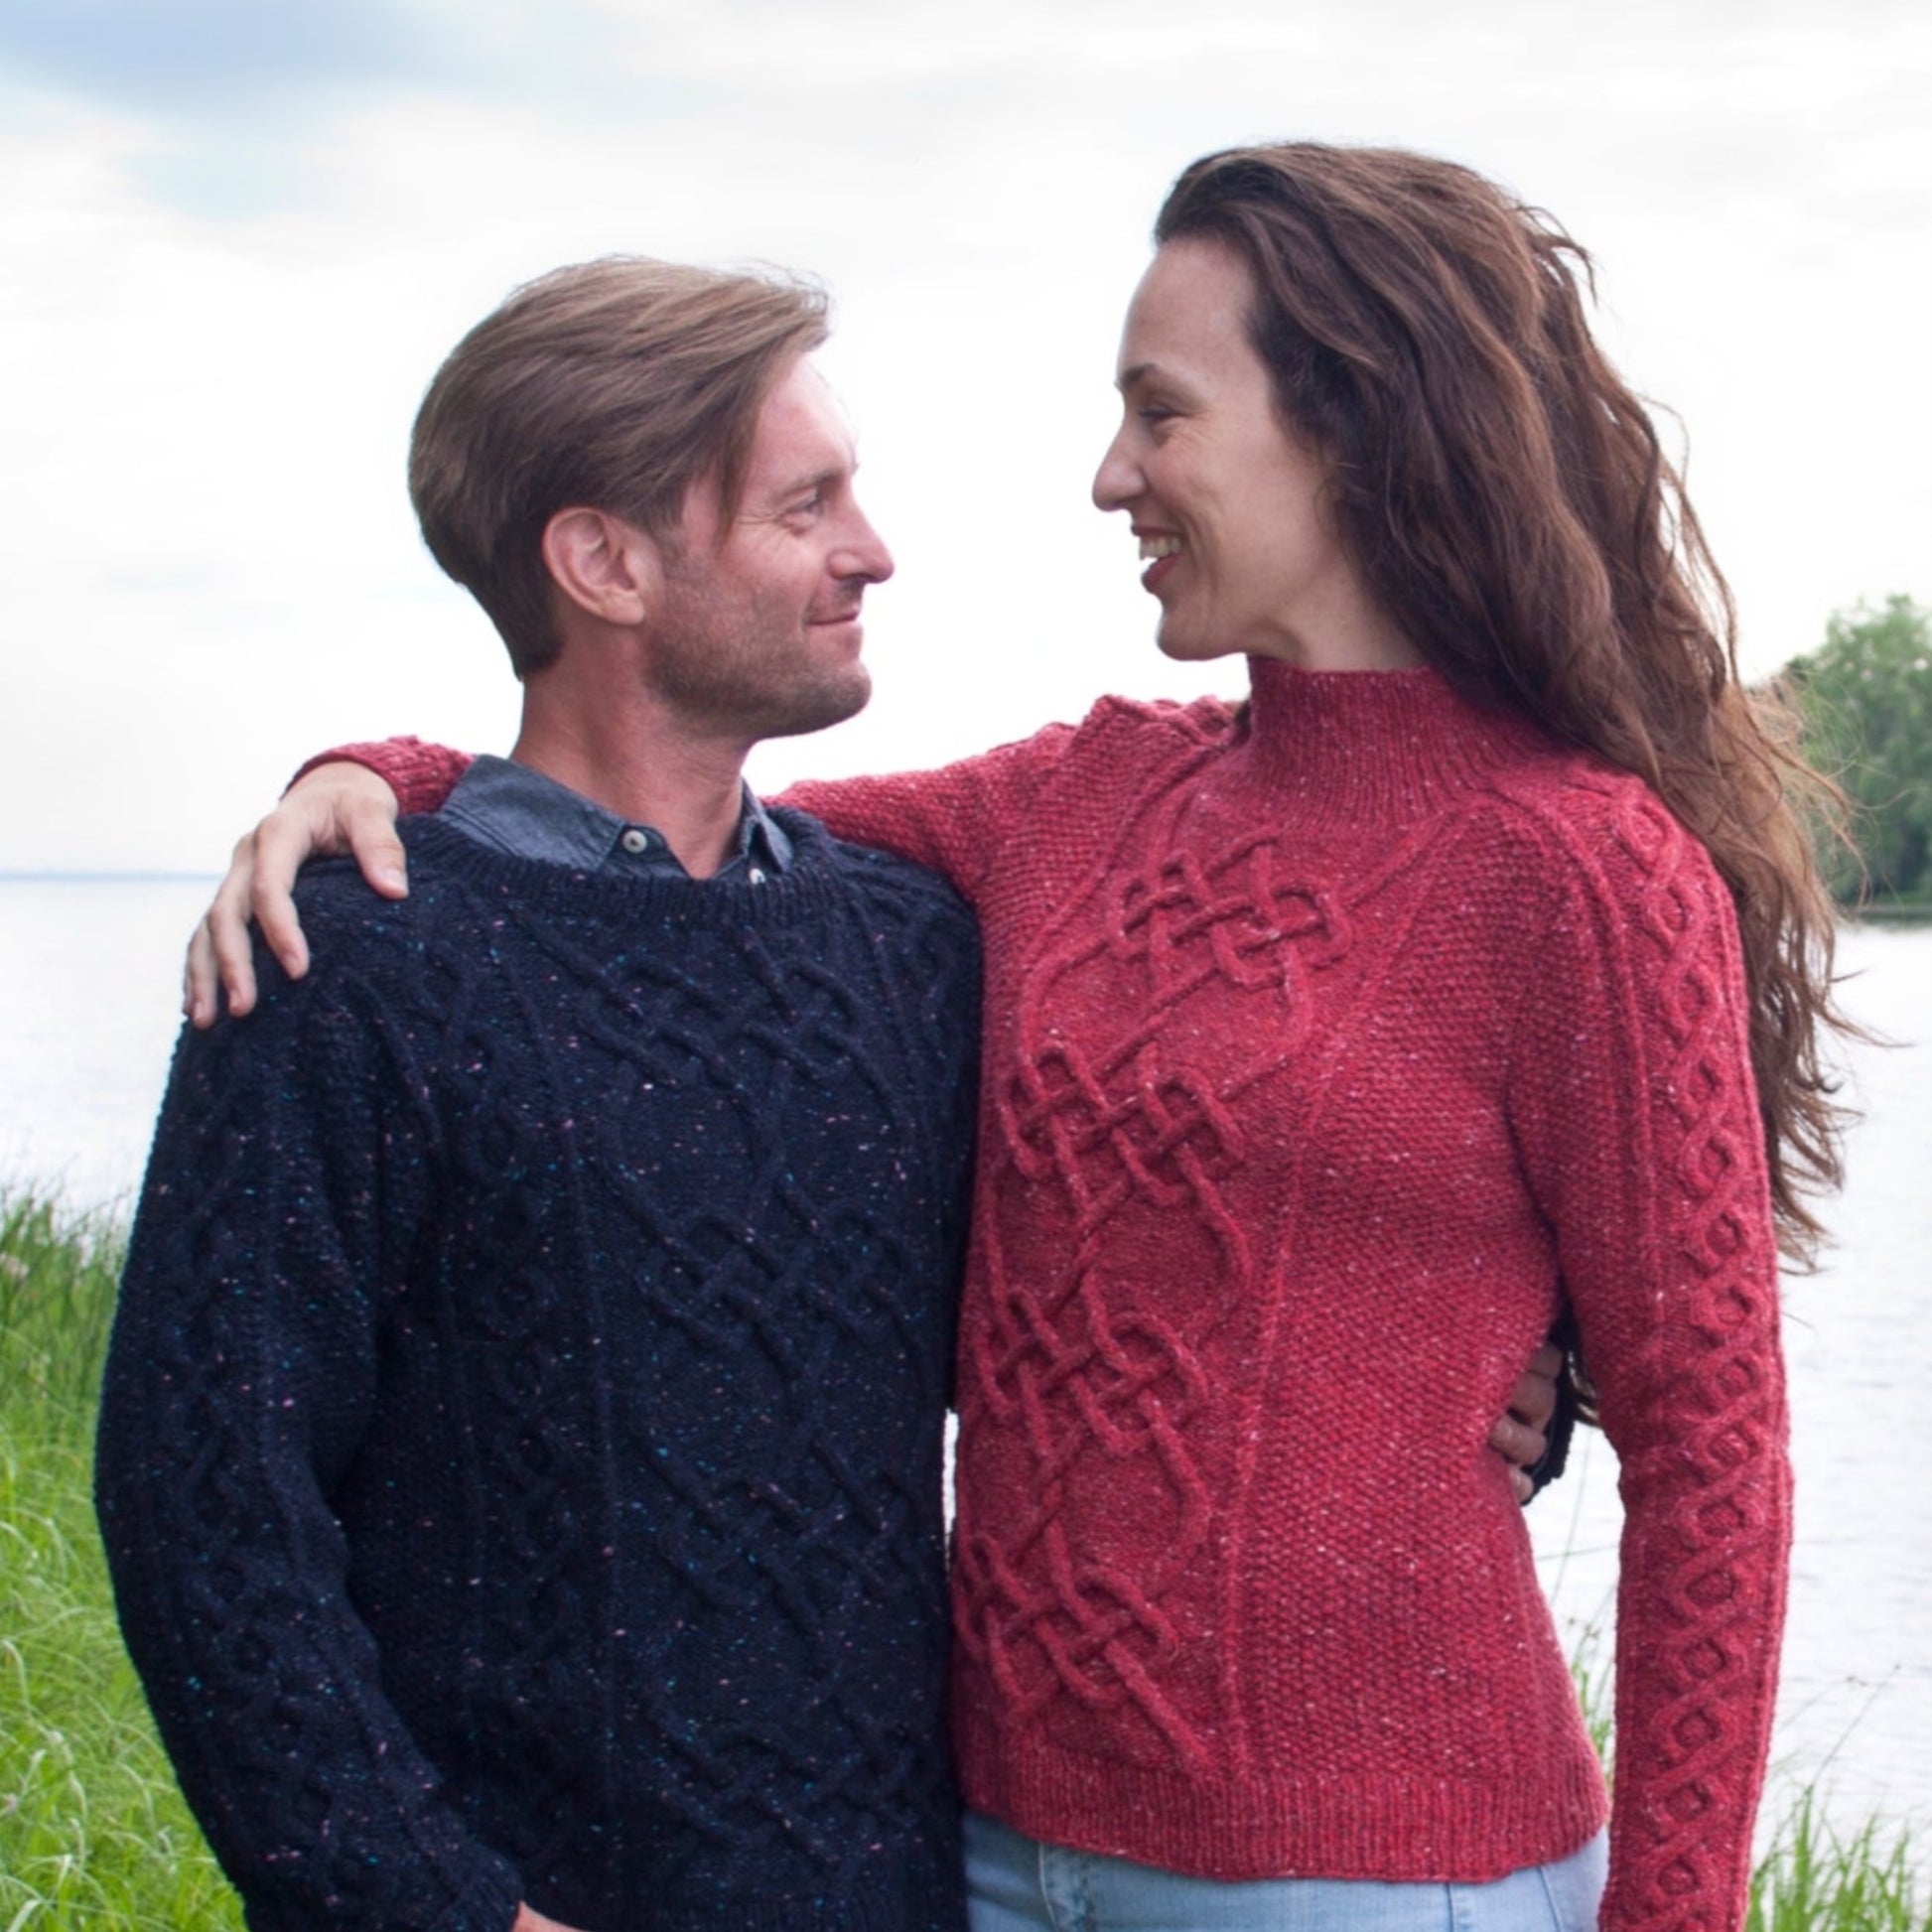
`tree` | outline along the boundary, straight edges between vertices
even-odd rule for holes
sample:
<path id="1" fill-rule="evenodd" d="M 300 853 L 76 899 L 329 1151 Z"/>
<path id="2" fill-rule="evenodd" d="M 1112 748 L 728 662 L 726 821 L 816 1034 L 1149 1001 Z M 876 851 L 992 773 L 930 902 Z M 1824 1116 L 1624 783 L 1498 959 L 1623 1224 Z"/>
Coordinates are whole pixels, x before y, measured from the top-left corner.
<path id="1" fill-rule="evenodd" d="M 1816 765 L 1837 779 L 1854 803 L 1858 858 L 1840 848 L 1820 854 L 1828 880 L 1842 901 L 1870 897 L 1932 897 L 1932 613 L 1896 594 L 1877 612 L 1863 604 L 1831 617 L 1824 645 L 1787 665 L 1786 676 L 1804 722 L 1806 752 Z"/>

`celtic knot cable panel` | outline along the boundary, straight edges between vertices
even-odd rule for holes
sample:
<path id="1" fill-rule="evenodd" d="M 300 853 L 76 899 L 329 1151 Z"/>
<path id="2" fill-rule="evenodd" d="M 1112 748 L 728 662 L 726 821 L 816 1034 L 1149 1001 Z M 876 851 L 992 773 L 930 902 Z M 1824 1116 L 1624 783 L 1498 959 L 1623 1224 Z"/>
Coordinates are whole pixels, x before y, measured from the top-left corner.
<path id="1" fill-rule="evenodd" d="M 964 1512 L 954 1560 L 965 1644 L 998 1675 L 1025 1713 L 1063 1697 L 1092 1712 L 1132 1706 L 1147 1723 L 1152 1753 L 1199 1759 L 1196 1725 L 1163 1681 L 1186 1644 L 1163 1600 L 1207 1558 L 1214 1482 L 1197 1426 L 1210 1401 L 1201 1354 L 1228 1313 L 1253 1299 L 1258 1231 L 1230 1212 L 1222 1186 L 1256 1157 L 1248 1098 L 1291 1068 L 1314 1027 L 1316 981 L 1347 983 L 1352 914 L 1341 897 L 1299 876 L 1273 836 L 1245 832 L 1206 860 L 1178 849 L 1106 883 L 1098 918 L 1067 915 L 1083 937 L 1063 950 L 1049 938 L 1024 982 L 1013 1021 L 1021 1048 L 995 1099 L 1003 1159 L 989 1165 L 996 1197 L 981 1221 L 992 1299 L 971 1338 L 966 1366 L 987 1419 L 1025 1443 L 1029 1507 L 1020 1518 L 986 1525 Z M 1105 1547 L 1067 1519 L 1068 1474 L 1086 1456 L 1135 1466 L 1146 1513 L 1165 1527 L 1160 1561 L 1127 1577 L 1086 1552 Z M 1017 1193 L 1032 1224 L 1043 1215 L 1059 1227 L 1051 1268 L 1016 1266 L 1003 1247 L 1004 1211 Z M 1155 1251 L 1184 1279 L 1151 1282 L 1137 1264 Z"/>

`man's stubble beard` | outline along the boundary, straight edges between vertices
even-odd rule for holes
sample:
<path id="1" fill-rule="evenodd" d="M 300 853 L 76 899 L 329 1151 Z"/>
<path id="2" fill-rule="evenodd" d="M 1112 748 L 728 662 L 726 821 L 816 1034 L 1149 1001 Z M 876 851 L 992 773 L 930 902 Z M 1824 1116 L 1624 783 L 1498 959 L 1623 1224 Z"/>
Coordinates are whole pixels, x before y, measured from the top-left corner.
<path id="1" fill-rule="evenodd" d="M 811 632 L 797 610 L 776 596 L 721 595 L 705 574 L 677 561 L 670 563 L 662 628 L 651 655 L 650 683 L 654 693 L 698 727 L 760 740 L 816 733 L 855 715 L 870 701 L 871 675 L 857 655 L 824 661 L 813 658 Z"/>

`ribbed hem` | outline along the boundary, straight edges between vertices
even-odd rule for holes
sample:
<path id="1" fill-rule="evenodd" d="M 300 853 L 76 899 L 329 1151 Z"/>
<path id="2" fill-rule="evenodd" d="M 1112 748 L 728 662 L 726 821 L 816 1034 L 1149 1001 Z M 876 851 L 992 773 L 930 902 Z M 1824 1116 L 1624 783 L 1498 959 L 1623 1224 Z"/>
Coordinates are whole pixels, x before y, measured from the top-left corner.
<path id="1" fill-rule="evenodd" d="M 1034 1740 L 1017 1746 L 988 1720 L 969 1715 L 962 1700 L 955 1703 L 955 1734 L 966 1804 L 1043 1842 L 1224 1881 L 1307 1876 L 1413 1881 L 1489 1882 L 1516 1870 L 1570 1857 L 1601 1830 L 1607 1817 L 1607 1795 L 1593 1760 L 1558 1765 L 1512 1763 L 1504 1740 L 1497 1740 L 1498 1777 L 1484 1782 L 1282 1775 L 1255 1781 L 1213 1783 L 1155 1768 L 1056 1751 Z"/>

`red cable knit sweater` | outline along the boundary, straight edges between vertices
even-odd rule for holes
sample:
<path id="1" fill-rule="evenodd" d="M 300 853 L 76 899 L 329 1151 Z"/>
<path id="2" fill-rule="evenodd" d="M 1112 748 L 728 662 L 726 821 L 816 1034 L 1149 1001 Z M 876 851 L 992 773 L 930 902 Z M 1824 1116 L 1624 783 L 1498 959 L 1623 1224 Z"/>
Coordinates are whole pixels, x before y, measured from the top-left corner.
<path id="1" fill-rule="evenodd" d="M 1773 1704 L 1790 1524 L 1774 1249 L 1732 907 L 1705 853 L 1642 784 L 1459 701 L 1433 672 L 1307 674 L 1257 660 L 1251 713 L 1102 701 L 1085 721 L 935 772 L 800 787 L 790 796 L 843 832 L 941 867 L 977 906 L 988 952 L 985 1070 L 975 1241 L 961 1334 L 954 1721 L 967 1800 L 1038 1838 L 1224 1878 L 1293 1874 L 1480 1880 L 1573 1852 L 1601 1825 L 1603 1790 L 1489 1426 L 1568 1289 L 1621 1465 L 1626 1517 L 1618 1600 L 1616 1795 L 1603 1928 L 1738 1928 Z M 357 750 L 422 806 L 449 780 L 449 760 L 402 748 Z"/>

